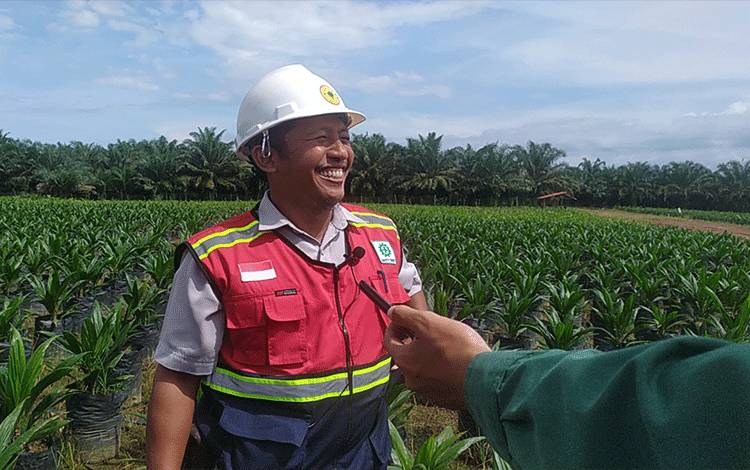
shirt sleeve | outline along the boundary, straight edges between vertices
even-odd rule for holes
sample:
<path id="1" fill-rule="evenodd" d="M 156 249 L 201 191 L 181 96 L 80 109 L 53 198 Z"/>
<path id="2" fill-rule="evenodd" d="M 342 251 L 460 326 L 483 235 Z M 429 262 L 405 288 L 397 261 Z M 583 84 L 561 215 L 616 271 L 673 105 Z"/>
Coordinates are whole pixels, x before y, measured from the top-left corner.
<path id="1" fill-rule="evenodd" d="M 422 290 L 422 281 L 418 271 L 415 265 L 407 261 L 404 250 L 402 250 L 402 262 L 401 269 L 399 273 L 399 281 L 403 288 L 407 291 L 410 297 L 416 294 Z"/>
<path id="2" fill-rule="evenodd" d="M 515 469 L 659 468 L 746 468 L 750 458 L 750 449 L 746 444 L 750 431 L 750 359 L 750 346 L 701 337 L 681 337 L 606 353 L 594 351 L 514 351 L 481 353 L 470 364 L 464 388 L 467 408 L 492 445 Z"/>
<path id="3" fill-rule="evenodd" d="M 155 352 L 155 361 L 169 369 L 195 375 L 211 375 L 217 359 L 224 333 L 225 323 L 222 305 L 214 293 L 206 277 L 191 255 L 187 254 L 182 258 L 180 266 L 175 274 L 163 322 L 158 345 Z"/>

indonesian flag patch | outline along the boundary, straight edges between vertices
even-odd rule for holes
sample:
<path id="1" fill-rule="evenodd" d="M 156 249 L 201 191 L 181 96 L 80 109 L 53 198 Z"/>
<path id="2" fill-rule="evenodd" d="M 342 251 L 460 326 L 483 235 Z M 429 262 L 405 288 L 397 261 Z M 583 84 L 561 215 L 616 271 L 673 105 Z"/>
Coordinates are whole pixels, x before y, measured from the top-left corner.
<path id="1" fill-rule="evenodd" d="M 270 260 L 266 260 L 258 262 L 239 263 L 238 265 L 241 275 L 241 282 L 248 282 L 268 280 L 275 279 L 277 276 L 274 268 Z"/>

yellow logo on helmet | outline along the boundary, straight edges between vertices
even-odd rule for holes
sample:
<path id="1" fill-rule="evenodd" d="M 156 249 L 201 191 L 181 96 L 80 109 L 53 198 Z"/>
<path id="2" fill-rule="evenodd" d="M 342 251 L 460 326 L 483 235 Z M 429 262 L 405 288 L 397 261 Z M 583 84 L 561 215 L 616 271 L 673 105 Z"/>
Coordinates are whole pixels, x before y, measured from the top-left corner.
<path id="1" fill-rule="evenodd" d="M 320 88 L 320 92 L 325 100 L 333 105 L 339 105 L 341 102 L 340 98 L 334 90 L 330 86 L 326 85 L 322 85 Z"/>

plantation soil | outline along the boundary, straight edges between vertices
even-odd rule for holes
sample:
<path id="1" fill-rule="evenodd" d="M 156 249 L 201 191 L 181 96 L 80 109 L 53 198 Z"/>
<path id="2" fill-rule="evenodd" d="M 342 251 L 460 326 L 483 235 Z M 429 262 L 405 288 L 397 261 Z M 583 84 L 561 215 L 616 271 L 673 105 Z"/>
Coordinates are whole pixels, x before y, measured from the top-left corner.
<path id="1" fill-rule="evenodd" d="M 716 233 L 728 233 L 743 238 L 750 239 L 750 226 L 739 225 L 727 223 L 683 218 L 679 218 L 646 214 L 642 214 L 610 209 L 585 209 L 581 208 L 576 210 L 603 217 L 644 222 L 664 226 L 676 226 L 690 230 L 699 231 L 704 231 Z"/>

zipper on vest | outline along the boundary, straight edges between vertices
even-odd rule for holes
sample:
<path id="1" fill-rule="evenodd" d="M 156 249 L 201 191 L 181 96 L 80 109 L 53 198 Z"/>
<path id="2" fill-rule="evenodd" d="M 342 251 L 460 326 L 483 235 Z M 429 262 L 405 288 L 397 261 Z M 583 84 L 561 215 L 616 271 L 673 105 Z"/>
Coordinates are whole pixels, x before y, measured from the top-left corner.
<path id="1" fill-rule="evenodd" d="M 337 312 L 340 326 L 344 337 L 346 354 L 346 363 L 349 393 L 351 397 L 353 394 L 353 364 L 349 334 L 345 324 L 343 314 L 341 309 L 341 305 L 339 293 L 339 272 L 337 268 L 334 268 L 333 272 L 334 288 L 334 292 Z"/>
<path id="2" fill-rule="evenodd" d="M 340 301 L 339 288 L 339 268 L 333 267 L 334 293 L 339 322 L 344 338 L 345 344 L 347 376 L 348 380 L 349 396 L 346 401 L 348 410 L 346 429 L 346 436 L 345 441 L 348 442 L 351 436 L 352 414 L 353 382 L 353 361 L 351 351 L 350 339 L 348 331 L 346 327 Z"/>

